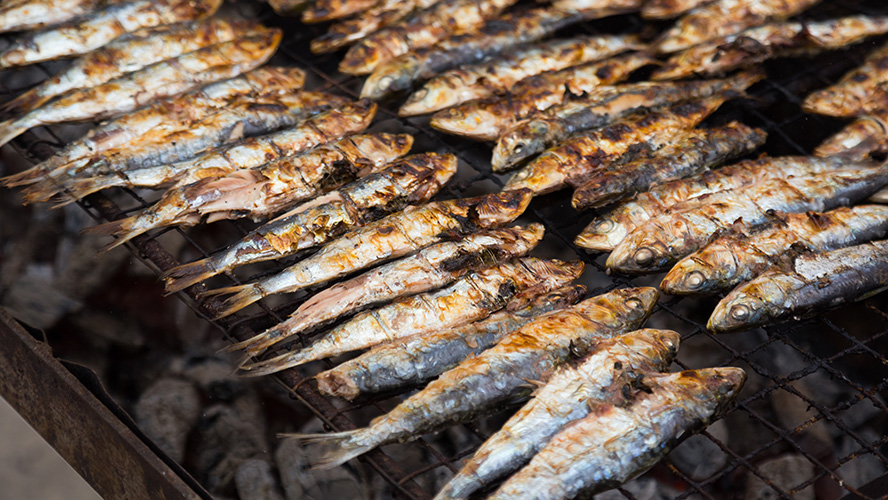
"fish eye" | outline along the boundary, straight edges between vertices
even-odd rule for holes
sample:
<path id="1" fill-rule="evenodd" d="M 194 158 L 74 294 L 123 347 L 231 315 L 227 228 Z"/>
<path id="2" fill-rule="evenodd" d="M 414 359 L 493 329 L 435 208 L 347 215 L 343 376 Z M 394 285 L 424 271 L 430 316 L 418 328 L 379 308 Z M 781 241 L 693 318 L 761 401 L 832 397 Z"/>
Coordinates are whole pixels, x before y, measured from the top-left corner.
<path id="1" fill-rule="evenodd" d="M 702 272 L 696 270 L 691 272 L 686 276 L 684 281 L 686 286 L 690 289 L 696 289 L 702 286 L 705 281 L 705 277 Z"/>
<path id="2" fill-rule="evenodd" d="M 384 76 L 379 80 L 378 85 L 379 88 L 384 90 L 389 88 L 392 84 L 394 82 L 394 78 L 391 76 Z"/>
<path id="3" fill-rule="evenodd" d="M 650 248 L 644 247 L 635 252 L 634 257 L 636 264 L 643 266 L 647 266 L 653 263 L 654 257 L 654 252 Z"/>
<path id="4" fill-rule="evenodd" d="M 428 93 L 428 89 L 424 87 L 414 93 L 410 100 L 412 100 L 416 101 L 424 99 L 426 97 Z"/>
<path id="5" fill-rule="evenodd" d="M 626 300 L 626 304 L 629 308 L 636 309 L 641 309 L 643 308 L 643 304 L 641 300 L 637 298 L 630 298 Z"/>
<path id="6" fill-rule="evenodd" d="M 514 152 L 519 154 L 523 151 L 526 146 L 524 143 L 517 143 L 514 148 Z"/>
<path id="7" fill-rule="evenodd" d="M 730 314 L 731 318 L 737 321 L 744 321 L 748 319 L 751 315 L 751 311 L 749 307 L 745 305 L 741 304 L 737 304 L 732 306 L 730 310 Z"/>
<path id="8" fill-rule="evenodd" d="M 604 219 L 606 220 L 599 221 L 596 225 L 596 229 L 600 232 L 609 232 L 613 230 L 615 225 L 612 220 Z"/>

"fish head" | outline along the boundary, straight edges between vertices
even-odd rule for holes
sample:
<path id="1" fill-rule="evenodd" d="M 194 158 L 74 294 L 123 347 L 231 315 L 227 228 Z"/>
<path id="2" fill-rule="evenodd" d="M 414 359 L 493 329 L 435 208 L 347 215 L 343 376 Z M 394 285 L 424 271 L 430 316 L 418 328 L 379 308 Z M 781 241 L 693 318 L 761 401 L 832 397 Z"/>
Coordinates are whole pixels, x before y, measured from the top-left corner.
<path id="1" fill-rule="evenodd" d="M 534 194 L 528 188 L 514 191 L 505 191 L 484 196 L 477 199 L 472 211 L 471 216 L 475 225 L 484 228 L 497 227 L 510 222 L 522 214 L 529 204 Z"/>
<path id="2" fill-rule="evenodd" d="M 361 93 L 361 98 L 380 99 L 389 94 L 410 88 L 418 71 L 418 61 L 410 54 L 406 54 L 379 65 L 365 80 Z"/>
<path id="3" fill-rule="evenodd" d="M 686 370 L 677 375 L 677 383 L 685 389 L 688 394 L 698 399 L 714 404 L 713 412 L 718 413 L 734 400 L 744 385 L 747 377 L 743 369 L 736 367 L 717 367 L 694 370 Z"/>
<path id="4" fill-rule="evenodd" d="M 577 236 L 575 242 L 578 246 L 592 250 L 603 251 L 611 251 L 628 235 L 629 229 L 616 218 L 611 216 L 613 214 L 605 214 L 593 220 L 581 234 Z"/>
<path id="5" fill-rule="evenodd" d="M 682 259 L 667 273 L 660 286 L 661 290 L 671 295 L 688 295 L 714 293 L 733 283 L 733 277 L 738 273 L 738 264 L 734 254 L 729 247 L 724 245 L 712 244 L 693 254 Z"/>
<path id="6" fill-rule="evenodd" d="M 500 124 L 503 120 L 493 107 L 488 105 L 488 99 L 476 102 L 458 106 L 435 113 L 430 120 L 430 126 L 447 133 L 484 140 L 495 140 L 500 134 Z"/>
<path id="7" fill-rule="evenodd" d="M 537 153 L 545 150 L 553 135 L 559 135 L 564 127 L 558 121 L 542 119 L 531 119 L 523 122 L 514 127 L 500 137 L 493 151 L 491 164 L 494 171 L 505 171 L 513 168 L 523 161 Z"/>
<path id="8" fill-rule="evenodd" d="M 457 167 L 457 158 L 451 154 L 439 154 L 430 152 L 412 155 L 392 164 L 386 169 L 389 177 L 399 193 L 406 194 L 407 201 L 412 204 L 420 203 L 429 199 L 436 194 L 447 181 L 455 174 Z"/>
<path id="9" fill-rule="evenodd" d="M 305 80 L 305 72 L 299 68 L 295 67 L 280 67 L 270 66 L 268 67 L 260 67 L 243 75 L 252 88 L 254 88 L 263 93 L 275 92 L 284 93 L 303 88 Z"/>
<path id="10" fill-rule="evenodd" d="M 199 19 L 210 16 L 216 12 L 222 4 L 222 0 L 182 0 L 184 1 L 172 2 L 171 9 L 176 19 Z"/>
<path id="11" fill-rule="evenodd" d="M 783 273 L 772 271 L 763 274 L 749 282 L 739 286 L 729 293 L 716 307 L 708 321 L 707 327 L 710 331 L 719 333 L 746 329 L 767 323 L 775 315 L 771 309 L 771 304 L 782 305 L 786 299 L 786 294 L 782 286 Z"/>
<path id="12" fill-rule="evenodd" d="M 640 355 L 646 360 L 653 369 L 664 369 L 669 366 L 677 353 L 680 342 L 680 334 L 671 330 L 647 329 L 640 329 L 618 337 L 619 341 L 631 351 Z"/>
<path id="13" fill-rule="evenodd" d="M 623 317 L 629 323 L 636 324 L 642 324 L 651 313 L 659 297 L 659 292 L 657 288 L 651 287 L 635 287 L 614 290 L 608 293 L 610 305 L 618 316 Z"/>
<path id="14" fill-rule="evenodd" d="M 667 266 L 672 260 L 668 246 L 660 239 L 643 237 L 648 235 L 630 234 L 613 249 L 606 262 L 607 270 L 630 274 L 641 274 L 654 272 Z"/>
<path id="15" fill-rule="evenodd" d="M 459 97 L 454 90 L 463 87 L 464 83 L 458 72 L 437 76 L 415 92 L 408 98 L 398 111 L 399 116 L 405 117 L 425 114 L 452 107 L 460 103 Z"/>

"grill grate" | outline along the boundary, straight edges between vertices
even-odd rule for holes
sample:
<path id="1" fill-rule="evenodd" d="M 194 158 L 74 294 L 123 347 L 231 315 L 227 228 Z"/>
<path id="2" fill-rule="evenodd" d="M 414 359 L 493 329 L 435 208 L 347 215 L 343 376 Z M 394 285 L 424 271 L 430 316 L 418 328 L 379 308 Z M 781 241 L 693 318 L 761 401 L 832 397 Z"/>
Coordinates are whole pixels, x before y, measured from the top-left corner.
<path id="1" fill-rule="evenodd" d="M 863 484 L 848 484 L 839 468 L 864 459 L 877 461 L 882 474 L 888 469 L 888 436 L 869 433 L 855 417 L 864 403 L 873 406 L 884 424 L 888 411 L 884 402 L 888 381 L 888 299 L 883 295 L 807 320 L 731 335 L 714 336 L 703 325 L 716 300 L 663 297 L 647 326 L 671 328 L 684 333 L 676 365 L 682 369 L 719 365 L 743 366 L 751 377 L 739 400 L 724 416 L 733 440 L 706 430 L 701 434 L 727 457 L 726 465 L 713 476 L 698 480 L 668 459 L 648 473 L 676 490 L 675 498 L 726 498 L 737 496 L 748 476 L 755 476 L 768 486 L 770 495 L 786 499 L 812 485 L 817 488 L 819 498 L 837 498 L 848 493 L 871 499 L 858 490 Z M 726 104 L 709 122 L 718 123 L 735 120 L 765 129 L 770 136 L 763 150 L 772 155 L 805 154 L 842 125 L 842 121 L 801 113 L 799 105 L 806 93 L 835 81 L 842 74 L 860 63 L 868 50 L 884 42 L 884 38 L 812 59 L 786 60 L 765 64 L 769 79 L 753 87 L 750 100 Z M 569 206 L 569 197 L 563 192 L 536 198 L 520 222 L 539 221 L 547 227 L 547 234 L 535 255 L 585 261 L 588 269 L 582 280 L 594 295 L 621 286 L 657 285 L 659 277 L 607 276 L 603 256 L 587 254 L 572 245 L 573 238 L 592 218 L 596 212 L 575 213 Z M 428 118 L 397 118 L 397 103 L 382 104 L 373 130 L 406 131 L 416 135 L 416 151 L 454 152 L 460 159 L 459 173 L 438 198 L 462 197 L 498 190 L 506 178 L 489 172 L 490 147 L 439 133 L 428 126 Z M 480 421 L 463 426 L 473 442 L 457 447 L 430 436 L 400 447 L 417 447 L 426 459 L 422 464 L 399 463 L 378 449 L 361 458 L 402 497 L 419 500 L 432 497 L 429 485 L 442 470 L 458 471 L 457 461 L 471 454 L 487 436 L 487 423 Z M 335 72 L 340 54 L 312 56 L 307 49 L 308 41 L 324 29 L 276 17 L 266 6 L 245 1 L 228 6 L 243 17 L 257 18 L 286 29 L 286 40 L 271 64 L 297 64 L 308 71 L 307 88 L 328 90 L 357 98 L 362 80 Z M 172 228 L 135 238 L 126 246 L 150 267 L 161 272 L 183 260 L 204 257 L 224 247 L 254 227 L 246 221 L 233 221 L 185 230 Z M 310 381 L 311 370 L 301 368 L 284 371 L 271 378 L 314 413 L 330 431 L 350 430 L 393 407 L 400 400 L 389 396 L 361 399 L 349 406 L 324 398 Z M 197 314 L 214 324 L 229 339 L 242 340 L 286 317 L 306 296 L 267 299 L 239 314 L 214 322 L 209 319 L 220 303 L 218 299 L 196 300 L 205 285 L 198 285 L 178 294 Z M 112 220 L 149 205 L 140 192 L 119 188 L 107 194 L 92 195 L 79 204 L 98 221 Z M 29 131 L 12 144 L 30 160 L 43 159 L 74 137 L 79 130 L 66 125 Z M 801 483 L 784 486 L 774 483 L 761 466 L 762 461 L 790 451 L 811 463 L 812 471 Z M 888 14 L 888 9 L 881 0 L 842 0 L 824 3 L 805 16 L 818 19 L 853 14 Z M 591 22 L 562 31 L 566 34 L 625 31 L 650 32 L 651 27 L 634 16 L 620 16 L 604 22 Z M 22 82 L 0 79 L 0 97 L 8 97 L 55 73 L 52 65 L 38 65 Z M 235 284 L 283 268 L 281 263 L 266 263 L 242 273 L 217 277 L 212 282 Z M 618 490 L 628 499 L 636 498 L 628 489 Z M 787 416 L 784 406 L 800 409 Z M 166 248 L 181 248 L 174 257 Z M 329 361 L 313 365 L 334 366 Z"/>

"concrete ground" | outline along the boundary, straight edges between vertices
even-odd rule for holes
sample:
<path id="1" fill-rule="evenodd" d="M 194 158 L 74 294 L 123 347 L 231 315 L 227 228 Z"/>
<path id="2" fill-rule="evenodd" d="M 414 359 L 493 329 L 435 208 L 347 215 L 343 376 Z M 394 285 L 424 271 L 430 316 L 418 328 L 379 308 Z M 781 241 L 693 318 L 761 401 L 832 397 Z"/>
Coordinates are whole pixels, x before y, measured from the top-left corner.
<path id="1" fill-rule="evenodd" d="M 44 441 L 42 437 L 27 424 L 6 401 L 0 398 L 0 499 L 36 500 L 100 500 L 99 495 Z"/>

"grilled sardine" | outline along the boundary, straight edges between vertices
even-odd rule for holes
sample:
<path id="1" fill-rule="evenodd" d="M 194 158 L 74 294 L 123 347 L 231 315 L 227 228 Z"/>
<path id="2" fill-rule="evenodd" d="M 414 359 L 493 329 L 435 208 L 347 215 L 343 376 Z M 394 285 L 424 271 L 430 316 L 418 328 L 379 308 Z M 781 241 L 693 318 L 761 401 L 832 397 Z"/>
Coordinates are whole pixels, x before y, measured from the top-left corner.
<path id="1" fill-rule="evenodd" d="M 834 135 L 828 138 L 815 149 L 814 154 L 821 157 L 839 156 L 852 159 L 867 159 L 871 153 L 888 153 L 888 86 L 886 86 L 886 109 L 875 111 L 859 118 Z"/>
<path id="2" fill-rule="evenodd" d="M 672 18 L 705 4 L 711 3 L 715 0 L 647 0 L 641 8 L 641 14 L 644 18 L 651 19 L 667 19 Z"/>
<path id="3" fill-rule="evenodd" d="M 310 47 L 313 53 L 323 53 L 332 52 L 363 38 L 378 30 L 392 25 L 402 20 L 412 12 L 428 8 L 437 3 L 440 0 L 383 0 L 382 2 L 367 10 L 359 16 L 333 24 L 326 33 L 311 41 Z"/>
<path id="4" fill-rule="evenodd" d="M 85 15 L 110 4 L 116 3 L 115 0 L 24 0 L 15 2 L 8 1 L 0 4 L 0 33 L 37 29 L 63 23 Z"/>
<path id="5" fill-rule="evenodd" d="M 807 96 L 803 103 L 803 109 L 808 112 L 832 116 L 847 117 L 886 109 L 888 89 L 888 42 L 885 45 L 870 53 L 862 65 L 843 76 L 839 82 L 824 89 L 815 92 Z M 881 98 L 875 97 L 881 94 Z"/>

